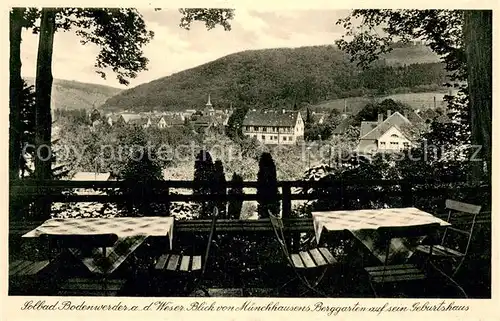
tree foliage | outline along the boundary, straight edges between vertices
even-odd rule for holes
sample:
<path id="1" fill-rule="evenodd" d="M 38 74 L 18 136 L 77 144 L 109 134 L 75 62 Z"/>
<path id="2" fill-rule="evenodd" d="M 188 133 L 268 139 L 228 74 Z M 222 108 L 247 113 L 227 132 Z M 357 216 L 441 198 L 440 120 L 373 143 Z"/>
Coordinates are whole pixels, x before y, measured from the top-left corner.
<path id="1" fill-rule="evenodd" d="M 218 104 L 218 108 L 225 109 L 232 105 L 237 108 L 256 108 L 293 109 L 296 103 L 298 108 L 308 104 L 314 104 L 334 99 L 360 96 L 371 93 L 387 93 L 399 87 L 414 89 L 422 85 L 441 84 L 446 81 L 445 71 L 441 63 L 408 64 L 404 68 L 403 61 L 409 60 L 405 55 L 417 50 L 412 47 L 396 50 L 395 63 L 373 66 L 368 70 L 363 70 L 349 61 L 347 55 L 333 46 L 316 46 L 318 47 L 286 48 L 246 51 L 226 56 L 209 63 L 159 79 L 153 83 L 140 86 L 122 92 L 107 100 L 105 107 L 126 107 L 132 110 L 139 111 L 151 108 L 170 110 L 190 108 L 198 109 L 204 106 L 207 92 L 211 93 L 212 102 Z"/>
<path id="2" fill-rule="evenodd" d="M 215 176 L 214 164 L 210 153 L 205 150 L 200 150 L 196 157 L 194 167 L 194 175 L 193 182 L 198 185 L 193 190 L 193 195 L 211 195 L 213 192 L 213 183 Z M 201 207 L 201 217 L 203 218 L 211 213 L 212 202 L 204 201 L 200 201 Z"/>
<path id="3" fill-rule="evenodd" d="M 366 68 L 383 54 L 394 50 L 389 44 L 396 39 L 403 43 L 416 39 L 420 39 L 430 46 L 432 50 L 440 56 L 446 67 L 449 77 L 453 80 L 468 81 L 469 86 L 462 86 L 461 91 L 467 97 L 467 101 L 454 105 L 457 110 L 458 123 L 465 124 L 465 120 L 470 123 L 472 143 L 482 147 L 482 154 L 488 169 L 491 170 L 491 112 L 492 108 L 491 87 L 492 35 L 492 26 L 491 11 L 459 10 L 408 10 L 353 10 L 349 16 L 338 21 L 346 30 L 345 38 L 350 36 L 351 40 L 342 39 L 336 42 L 340 48 L 350 54 L 351 60 L 357 61 L 360 66 Z M 478 178 L 483 174 L 483 167 L 481 163 L 477 163 L 472 176 Z M 353 20 L 361 20 L 361 25 L 355 25 Z M 448 104 L 453 105 L 453 97 Z"/>
<path id="4" fill-rule="evenodd" d="M 266 152 L 261 155 L 259 162 L 259 169 L 257 181 L 258 187 L 257 186 L 258 209 L 259 218 L 265 218 L 269 217 L 269 212 L 275 215 L 278 215 L 280 206 L 278 195 L 276 168 L 274 161 L 270 153 Z"/>
<path id="5" fill-rule="evenodd" d="M 243 201 L 241 200 L 231 200 L 228 205 L 228 218 L 233 219 L 239 219 L 240 217 Z M 233 183 L 233 187 L 229 190 L 228 194 L 231 195 L 243 195 L 243 188 L 242 186 L 243 182 L 243 178 L 239 175 L 237 173 L 233 173 L 231 180 L 232 185 Z"/>
<path id="6" fill-rule="evenodd" d="M 336 42 L 339 47 L 350 55 L 351 59 L 364 68 L 395 49 L 394 42 L 400 42 L 405 43 L 417 39 L 425 43 L 440 56 L 452 78 L 463 80 L 466 74 L 465 65 L 465 54 L 463 46 L 463 36 L 462 32 L 463 18 L 463 11 L 457 10 L 389 10 L 372 9 L 368 10 L 353 10 L 349 16 L 338 20 L 337 24 L 342 25 L 346 31 L 344 37 Z M 346 40 L 349 36 L 352 40 Z M 361 22 L 357 25 L 355 21 Z"/>
<path id="7" fill-rule="evenodd" d="M 231 26 L 230 22 L 234 17 L 234 9 L 218 9 L 196 8 L 183 8 L 178 10 L 182 15 L 180 26 L 182 28 L 189 30 L 193 22 L 198 21 L 203 21 L 208 31 L 214 28 L 218 25 L 221 25 L 225 31 L 231 31 Z"/>
<path id="8" fill-rule="evenodd" d="M 217 195 L 222 196 L 226 195 L 227 191 L 227 186 L 226 181 L 223 164 L 221 160 L 216 160 L 214 163 L 214 175 L 213 186 L 214 194 Z M 220 218 L 226 218 L 227 211 L 226 210 L 226 204 L 227 204 L 224 200 L 216 201 L 216 206 L 218 209 Z"/>

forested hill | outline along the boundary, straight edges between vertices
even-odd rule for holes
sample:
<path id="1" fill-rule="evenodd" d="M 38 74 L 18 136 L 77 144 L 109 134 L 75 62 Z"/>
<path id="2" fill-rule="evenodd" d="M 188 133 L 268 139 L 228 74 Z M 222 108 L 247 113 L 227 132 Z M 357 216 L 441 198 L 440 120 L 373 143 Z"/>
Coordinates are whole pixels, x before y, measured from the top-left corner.
<path id="1" fill-rule="evenodd" d="M 120 92 L 122 89 L 112 87 L 103 85 L 93 84 L 61 79 L 55 79 L 53 80 L 51 109 L 64 109 L 68 110 L 75 109 L 91 109 L 95 107 L 98 108 L 110 97 Z M 30 85 L 34 85 L 34 78 L 30 77 L 26 77 L 25 80 Z"/>
<path id="2" fill-rule="evenodd" d="M 254 107 L 289 106 L 295 104 L 300 105 L 306 103 L 314 104 L 331 99 L 359 96 L 370 94 L 384 94 L 395 88 L 405 87 L 410 88 L 432 84 L 442 84 L 445 80 L 445 72 L 437 56 L 428 47 L 411 45 L 403 48 L 396 48 L 370 70 L 362 71 L 342 52 L 334 46 L 319 46 L 295 48 L 285 48 L 245 51 L 229 55 L 208 63 L 124 91 L 108 99 L 103 107 L 116 109 L 149 110 L 178 110 L 190 108 L 200 108 L 206 103 L 207 95 L 211 94 L 213 104 L 222 108 L 228 107 L 231 103 L 235 106 L 248 105 Z"/>

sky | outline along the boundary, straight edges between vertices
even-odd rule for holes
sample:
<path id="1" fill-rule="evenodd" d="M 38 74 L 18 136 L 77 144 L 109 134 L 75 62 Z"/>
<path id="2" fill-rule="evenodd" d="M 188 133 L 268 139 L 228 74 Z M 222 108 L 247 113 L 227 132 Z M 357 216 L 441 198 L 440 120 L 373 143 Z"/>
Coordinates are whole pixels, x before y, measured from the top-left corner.
<path id="1" fill-rule="evenodd" d="M 155 37 L 144 49 L 145 56 L 149 59 L 148 70 L 140 72 L 136 78 L 131 80 L 129 88 L 187 69 L 192 68 L 232 53 L 246 50 L 285 47 L 295 47 L 332 44 L 343 35 L 343 28 L 334 24 L 338 19 L 348 15 L 348 10 L 309 10 L 299 9 L 288 11 L 259 11 L 243 9 L 235 9 L 235 18 L 231 21 L 232 31 L 226 31 L 220 26 L 209 31 L 206 30 L 204 23 L 196 22 L 189 31 L 179 27 L 181 15 L 176 9 L 166 9 L 158 11 L 139 9 L 144 18 L 147 28 L 155 32 Z M 74 31 L 59 31 L 55 34 L 53 60 L 53 74 L 54 78 L 100 84 L 123 88 L 128 88 L 120 85 L 113 72 L 109 72 L 105 81 L 95 71 L 94 64 L 99 48 L 92 44 L 82 45 Z M 22 44 L 22 73 L 24 77 L 35 77 L 38 36 L 25 29 Z"/>

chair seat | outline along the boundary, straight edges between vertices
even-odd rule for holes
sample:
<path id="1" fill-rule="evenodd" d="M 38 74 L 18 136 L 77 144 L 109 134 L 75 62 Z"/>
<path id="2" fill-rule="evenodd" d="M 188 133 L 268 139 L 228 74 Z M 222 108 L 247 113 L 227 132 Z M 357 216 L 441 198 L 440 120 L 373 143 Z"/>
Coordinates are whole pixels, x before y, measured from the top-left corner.
<path id="1" fill-rule="evenodd" d="M 24 260 L 17 260 L 9 264 L 9 276 L 13 277 L 22 276 L 32 276 L 37 274 L 44 269 L 50 264 L 49 260 L 36 261 Z"/>
<path id="2" fill-rule="evenodd" d="M 106 279 L 106 280 L 98 278 L 73 278 L 65 281 L 61 286 L 59 290 L 58 295 L 67 296 L 116 296 L 126 283 L 126 280 L 120 279 Z"/>
<path id="3" fill-rule="evenodd" d="M 323 247 L 321 248 L 316 248 L 309 250 L 300 252 L 297 254 L 291 254 L 290 258 L 293 263 L 294 267 L 303 269 L 312 268 L 323 266 L 330 265 L 337 263 L 337 261 L 328 249 Z"/>
<path id="4" fill-rule="evenodd" d="M 463 257 L 465 254 L 462 253 L 450 248 L 445 247 L 441 245 L 436 245 L 432 247 L 432 255 L 434 256 L 447 257 Z M 430 246 L 428 245 L 419 245 L 416 249 L 417 251 L 422 252 L 426 254 L 430 254 Z"/>
<path id="5" fill-rule="evenodd" d="M 369 275 L 372 282 L 377 283 L 381 283 L 398 282 L 405 281 L 422 280 L 426 278 L 425 274 L 420 268 L 413 264 L 403 264 L 399 265 L 390 265 L 386 266 L 384 271 L 384 266 L 366 267 L 365 270 Z"/>
<path id="6" fill-rule="evenodd" d="M 159 270 L 182 271 L 187 272 L 201 270 L 202 266 L 202 256 L 190 256 L 175 254 L 162 254 L 155 265 L 155 269 Z"/>

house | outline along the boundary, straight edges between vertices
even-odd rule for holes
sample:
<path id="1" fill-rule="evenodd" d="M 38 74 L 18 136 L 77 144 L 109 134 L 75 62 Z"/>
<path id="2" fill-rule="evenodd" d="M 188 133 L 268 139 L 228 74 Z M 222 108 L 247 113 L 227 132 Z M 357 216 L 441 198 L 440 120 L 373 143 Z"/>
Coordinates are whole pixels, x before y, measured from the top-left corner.
<path id="1" fill-rule="evenodd" d="M 143 116 L 138 114 L 123 113 L 125 114 L 121 114 L 121 116 L 123 119 L 124 123 L 129 124 L 134 124 L 138 123 L 138 120 L 144 117 Z"/>
<path id="2" fill-rule="evenodd" d="M 120 114 L 111 114 L 107 116 L 107 123 L 109 126 L 113 126 L 121 124 L 124 124 L 124 121 Z"/>
<path id="3" fill-rule="evenodd" d="M 299 111 L 288 111 L 284 110 L 280 111 L 259 111 L 254 110 L 247 112 L 242 125 L 242 131 L 244 135 L 251 138 L 255 138 L 259 141 L 265 144 L 295 144 L 304 140 L 304 121 Z"/>
<path id="4" fill-rule="evenodd" d="M 327 120 L 328 116 L 328 114 L 320 112 L 312 112 L 312 117 L 315 123 L 319 124 L 323 124 Z"/>
<path id="5" fill-rule="evenodd" d="M 138 115 L 139 116 L 141 116 L 139 118 L 135 117 L 131 117 L 127 122 L 128 125 L 136 126 L 139 127 L 146 128 L 150 127 L 152 123 L 150 117 L 146 117 Z"/>
<path id="6" fill-rule="evenodd" d="M 166 114 L 152 118 L 153 127 L 154 126 L 160 129 L 168 128 L 176 126 L 180 126 L 184 125 L 184 116 L 181 114 Z"/>
<path id="7" fill-rule="evenodd" d="M 335 136 L 339 136 L 343 135 L 348 131 L 351 126 L 353 121 L 352 118 L 348 117 L 349 118 L 342 119 L 341 121 L 332 132 L 332 135 Z"/>
<path id="8" fill-rule="evenodd" d="M 360 129 L 360 140 L 357 151 L 362 153 L 385 152 L 399 151 L 410 147 L 412 143 L 413 137 L 411 133 L 410 128 L 417 125 L 412 124 L 405 116 L 398 112 L 391 113 L 388 109 L 386 120 L 383 119 L 383 114 L 378 114 L 378 121 L 362 121 Z"/>
<path id="9" fill-rule="evenodd" d="M 198 116 L 194 115 L 190 123 L 196 131 L 200 133 L 203 132 L 207 132 L 210 128 L 214 127 L 218 127 L 215 124 L 214 117 L 202 115 Z"/>

